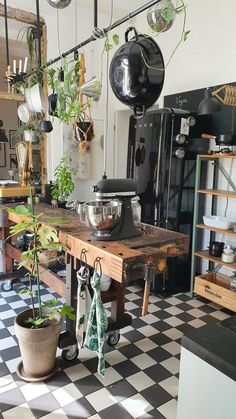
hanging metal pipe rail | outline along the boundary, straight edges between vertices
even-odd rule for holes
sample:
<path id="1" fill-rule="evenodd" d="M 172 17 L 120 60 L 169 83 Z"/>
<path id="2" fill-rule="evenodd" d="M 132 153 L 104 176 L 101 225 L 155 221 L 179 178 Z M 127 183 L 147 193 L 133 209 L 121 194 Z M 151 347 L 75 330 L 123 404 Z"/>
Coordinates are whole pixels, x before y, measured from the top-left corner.
<path id="1" fill-rule="evenodd" d="M 7 0 L 4 0 L 4 12 L 5 24 L 5 28 L 6 44 L 6 57 L 7 65 L 8 67 L 10 63 L 9 56 L 9 46 L 8 29 L 7 12 Z"/>
<path id="2" fill-rule="evenodd" d="M 144 5 L 138 8 L 124 17 L 114 22 L 112 25 L 102 29 L 102 33 L 103 37 L 111 30 L 112 30 L 131 19 L 132 18 L 138 15 L 149 8 L 150 7 L 160 2 L 162 0 L 151 0 Z M 69 55 L 75 52 L 86 45 L 98 39 L 95 35 L 91 35 L 91 37 L 85 40 L 74 47 L 63 53 L 59 56 L 55 58 L 48 61 L 48 62 L 41 66 L 41 68 L 45 68 L 50 66 L 64 58 Z"/>

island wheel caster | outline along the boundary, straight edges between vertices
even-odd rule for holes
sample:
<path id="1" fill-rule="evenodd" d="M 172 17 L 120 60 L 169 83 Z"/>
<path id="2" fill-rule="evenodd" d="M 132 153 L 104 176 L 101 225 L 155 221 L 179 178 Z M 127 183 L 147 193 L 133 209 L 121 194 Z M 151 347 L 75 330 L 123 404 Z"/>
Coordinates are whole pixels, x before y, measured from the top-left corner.
<path id="1" fill-rule="evenodd" d="M 1 283 L 1 290 L 5 292 L 10 291 L 14 288 L 13 287 L 12 280 L 8 280 Z"/>
<path id="2" fill-rule="evenodd" d="M 113 346 L 117 345 L 120 339 L 120 335 L 119 330 L 113 332 L 108 334 L 106 341 L 108 345 L 113 347 Z"/>
<path id="3" fill-rule="evenodd" d="M 63 349 L 61 355 L 63 360 L 67 361 L 71 361 L 75 360 L 78 356 L 79 352 L 77 345 L 71 345 L 70 347 Z"/>

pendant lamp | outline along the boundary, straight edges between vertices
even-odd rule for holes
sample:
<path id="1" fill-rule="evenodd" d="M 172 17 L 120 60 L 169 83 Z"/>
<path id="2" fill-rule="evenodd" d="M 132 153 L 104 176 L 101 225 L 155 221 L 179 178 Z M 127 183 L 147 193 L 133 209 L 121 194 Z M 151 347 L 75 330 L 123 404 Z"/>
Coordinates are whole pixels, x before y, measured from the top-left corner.
<path id="1" fill-rule="evenodd" d="M 55 8 L 61 9 L 65 8 L 70 4 L 71 0 L 47 0 L 50 5 Z"/>
<path id="2" fill-rule="evenodd" d="M 213 97 L 209 88 L 206 88 L 204 92 L 204 98 L 200 103 L 198 109 L 198 115 L 210 114 L 221 110 L 221 106 L 219 101 L 214 97 Z"/>
<path id="3" fill-rule="evenodd" d="M 0 143 L 8 143 L 8 139 L 5 133 L 5 130 L 3 128 L 3 122 L 4 121 L 0 120 Z"/>

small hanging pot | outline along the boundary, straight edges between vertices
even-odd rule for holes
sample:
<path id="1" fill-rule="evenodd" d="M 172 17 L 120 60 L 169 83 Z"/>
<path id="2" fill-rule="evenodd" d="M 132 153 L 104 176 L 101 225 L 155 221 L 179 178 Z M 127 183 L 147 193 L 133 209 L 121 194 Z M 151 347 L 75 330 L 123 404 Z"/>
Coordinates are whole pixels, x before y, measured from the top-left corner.
<path id="1" fill-rule="evenodd" d="M 53 93 L 48 96 L 48 111 L 49 115 L 54 116 L 58 116 L 56 115 L 57 99 L 57 93 Z"/>
<path id="2" fill-rule="evenodd" d="M 126 43 L 119 48 L 113 57 L 110 67 L 109 74 L 111 88 L 118 99 L 123 103 L 133 109 L 135 118 L 141 118 L 144 116 L 146 109 L 152 106 L 160 96 L 163 86 L 165 73 L 163 56 L 159 47 L 152 38 L 138 34 L 134 27 L 130 27 L 125 34 L 125 39 Z M 134 31 L 134 37 L 128 41 L 128 36 L 131 31 Z"/>
<path id="3" fill-rule="evenodd" d="M 50 133 L 53 129 L 53 128 L 52 124 L 50 120 L 41 120 L 39 124 L 39 128 L 42 133 Z"/>
<path id="4" fill-rule="evenodd" d="M 82 121 L 82 120 L 76 123 L 76 136 L 78 141 L 92 141 L 94 137 L 94 133 L 93 124 L 91 121 Z"/>

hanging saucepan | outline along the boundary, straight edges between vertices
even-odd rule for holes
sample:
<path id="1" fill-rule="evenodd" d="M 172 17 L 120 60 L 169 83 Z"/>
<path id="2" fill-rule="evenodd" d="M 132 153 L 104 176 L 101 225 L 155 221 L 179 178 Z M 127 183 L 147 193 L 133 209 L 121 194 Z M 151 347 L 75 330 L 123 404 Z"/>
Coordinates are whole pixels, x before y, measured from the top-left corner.
<path id="1" fill-rule="evenodd" d="M 125 39 L 126 43 L 119 48 L 113 57 L 110 67 L 109 75 L 111 87 L 115 95 L 120 101 L 134 110 L 134 115 L 137 119 L 143 117 L 146 109 L 152 106 L 159 97 L 161 93 L 164 81 L 164 77 L 165 73 L 163 56 L 156 42 L 150 37 L 143 36 L 138 34 L 134 27 L 130 27 L 125 33 Z M 133 30 L 135 35 L 131 40 L 128 40 L 128 35 Z"/>
<path id="2" fill-rule="evenodd" d="M 201 138 L 211 140 L 211 139 L 215 139 L 215 141 L 216 145 L 229 146 L 231 146 L 236 145 L 236 135 L 228 134 L 223 134 L 216 136 L 211 135 L 207 134 L 203 134 L 202 133 Z"/>

